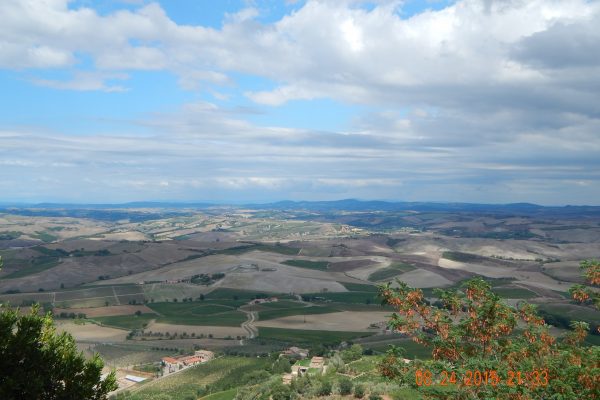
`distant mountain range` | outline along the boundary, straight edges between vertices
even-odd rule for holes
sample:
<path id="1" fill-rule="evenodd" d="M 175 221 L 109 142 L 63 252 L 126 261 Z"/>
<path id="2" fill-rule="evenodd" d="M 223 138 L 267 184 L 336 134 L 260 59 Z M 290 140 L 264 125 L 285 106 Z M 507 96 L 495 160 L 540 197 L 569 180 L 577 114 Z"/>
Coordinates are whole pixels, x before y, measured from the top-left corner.
<path id="1" fill-rule="evenodd" d="M 117 204 L 74 204 L 70 203 L 8 204 L 0 204 L 0 211 L 33 210 L 115 210 L 141 209 L 198 210 L 227 207 L 236 208 L 246 208 L 260 210 L 277 210 L 325 212 L 347 211 L 358 212 L 364 212 L 383 211 L 388 212 L 412 210 L 422 212 L 473 212 L 530 215 L 558 213 L 562 215 L 572 214 L 577 215 L 588 214 L 598 216 L 600 212 L 600 206 L 544 206 L 528 203 L 496 204 L 461 203 L 365 201 L 353 199 L 346 199 L 334 201 L 282 201 L 270 203 L 254 204 L 223 204 L 204 202 L 193 203 L 173 202 L 133 202 Z"/>

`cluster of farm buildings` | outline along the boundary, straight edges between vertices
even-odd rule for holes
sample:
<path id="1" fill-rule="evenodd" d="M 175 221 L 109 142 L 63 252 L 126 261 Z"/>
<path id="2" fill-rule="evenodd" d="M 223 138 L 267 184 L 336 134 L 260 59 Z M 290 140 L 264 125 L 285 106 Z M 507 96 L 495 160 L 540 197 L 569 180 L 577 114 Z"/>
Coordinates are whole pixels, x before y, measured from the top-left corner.
<path id="1" fill-rule="evenodd" d="M 278 302 L 278 298 L 276 297 L 271 297 L 267 298 L 260 298 L 252 300 L 247 304 L 251 305 L 255 305 L 273 302 Z"/>
<path id="2" fill-rule="evenodd" d="M 292 380 L 308 373 L 321 374 L 325 372 L 327 367 L 325 364 L 325 360 L 323 357 L 315 356 L 312 357 L 309 362 L 301 362 L 308 358 L 309 350 L 300 348 L 293 346 L 281 353 L 282 356 L 294 357 L 303 360 L 298 362 L 291 367 L 291 373 L 287 373 L 283 374 L 282 380 L 284 384 L 291 384 Z"/>
<path id="3" fill-rule="evenodd" d="M 196 350 L 193 355 L 190 355 L 178 357 L 164 357 L 161 359 L 163 367 L 165 368 L 165 372 L 169 373 L 174 372 L 185 367 L 189 367 L 212 360 L 214 357 L 214 353 L 210 351 L 206 350 Z"/>

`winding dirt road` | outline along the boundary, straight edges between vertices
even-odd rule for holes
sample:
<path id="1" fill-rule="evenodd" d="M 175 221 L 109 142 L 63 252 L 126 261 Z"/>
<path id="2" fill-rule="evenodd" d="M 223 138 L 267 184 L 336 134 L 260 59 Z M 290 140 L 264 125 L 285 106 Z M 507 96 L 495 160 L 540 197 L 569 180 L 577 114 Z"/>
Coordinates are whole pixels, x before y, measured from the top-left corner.
<path id="1" fill-rule="evenodd" d="M 247 333 L 246 337 L 249 339 L 255 338 L 258 334 L 258 329 L 254 325 L 254 323 L 257 319 L 257 313 L 254 311 L 247 311 L 240 308 L 240 311 L 244 312 L 247 317 L 247 321 L 243 322 L 241 326 Z M 240 339 L 240 345 L 244 345 L 244 339 Z"/>

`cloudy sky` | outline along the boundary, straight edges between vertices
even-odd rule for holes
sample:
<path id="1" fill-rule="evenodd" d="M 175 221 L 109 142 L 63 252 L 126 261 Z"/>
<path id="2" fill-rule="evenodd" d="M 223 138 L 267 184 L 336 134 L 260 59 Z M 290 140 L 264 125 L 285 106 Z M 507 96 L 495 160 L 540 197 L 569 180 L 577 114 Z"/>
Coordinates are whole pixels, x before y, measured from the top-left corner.
<path id="1" fill-rule="evenodd" d="M 570 0 L 411 0 L 399 1 L 317 0 L 218 0 L 0 0 L 0 202 L 118 202 L 145 200 L 253 202 L 279 200 L 327 200 L 347 198 L 397 200 L 600 205 L 600 1 Z"/>

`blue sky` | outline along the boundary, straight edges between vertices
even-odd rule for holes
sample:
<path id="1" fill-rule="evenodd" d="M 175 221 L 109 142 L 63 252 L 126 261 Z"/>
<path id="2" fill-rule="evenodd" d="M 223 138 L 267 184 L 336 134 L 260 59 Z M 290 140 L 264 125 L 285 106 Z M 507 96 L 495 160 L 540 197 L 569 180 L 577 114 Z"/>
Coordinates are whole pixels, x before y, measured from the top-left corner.
<path id="1" fill-rule="evenodd" d="M 600 78 L 600 58 L 596 49 L 600 34 L 600 5 L 598 1 L 504 0 L 425 1 L 359 0 L 260 1 L 28 0 L 7 0 L 0 4 L 3 23 L 0 27 L 0 202 L 120 202 L 142 200 L 248 202 L 282 200 L 330 200 L 344 198 L 505 203 L 526 201 L 544 204 L 600 204 L 600 107 L 596 101 Z"/>

